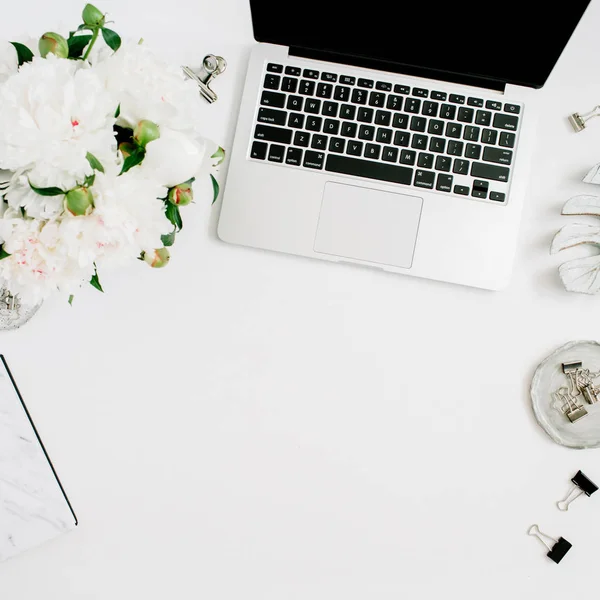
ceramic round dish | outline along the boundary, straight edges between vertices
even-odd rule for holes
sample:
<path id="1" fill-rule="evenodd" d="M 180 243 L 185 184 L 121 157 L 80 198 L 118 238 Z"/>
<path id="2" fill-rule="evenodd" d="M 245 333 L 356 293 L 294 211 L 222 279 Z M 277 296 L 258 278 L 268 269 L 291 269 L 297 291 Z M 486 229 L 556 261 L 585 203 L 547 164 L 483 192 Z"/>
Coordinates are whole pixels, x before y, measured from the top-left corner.
<path id="1" fill-rule="evenodd" d="M 570 384 L 562 369 L 562 363 L 581 361 L 584 369 L 600 373 L 600 343 L 593 341 L 575 341 L 560 347 L 542 362 L 537 368 L 531 384 L 531 397 L 534 413 L 539 424 L 556 443 L 573 448 L 591 448 L 600 447 L 600 402 L 596 404 L 589 404 L 580 397 L 577 401 L 584 407 L 588 414 L 572 424 L 563 410 L 563 403 L 555 397 L 554 392 L 562 387 L 567 388 Z"/>

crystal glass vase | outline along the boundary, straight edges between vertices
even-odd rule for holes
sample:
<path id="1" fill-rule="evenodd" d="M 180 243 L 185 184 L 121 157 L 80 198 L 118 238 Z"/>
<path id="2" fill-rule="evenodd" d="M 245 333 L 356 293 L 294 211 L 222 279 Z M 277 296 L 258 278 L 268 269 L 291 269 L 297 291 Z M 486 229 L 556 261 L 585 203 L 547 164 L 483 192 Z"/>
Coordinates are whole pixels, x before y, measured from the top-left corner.
<path id="1" fill-rule="evenodd" d="M 31 319 L 35 313 L 39 310 L 41 303 L 34 305 L 29 305 L 22 303 L 19 297 L 11 294 L 9 290 L 2 288 L 0 290 L 0 330 L 11 330 L 19 328 Z"/>

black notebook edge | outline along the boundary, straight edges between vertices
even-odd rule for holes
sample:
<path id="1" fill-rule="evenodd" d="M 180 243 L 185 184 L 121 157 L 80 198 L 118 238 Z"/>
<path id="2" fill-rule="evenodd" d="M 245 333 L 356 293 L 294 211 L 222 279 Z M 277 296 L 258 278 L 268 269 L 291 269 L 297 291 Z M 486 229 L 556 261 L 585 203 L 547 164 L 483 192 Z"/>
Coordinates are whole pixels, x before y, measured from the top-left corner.
<path id="1" fill-rule="evenodd" d="M 65 500 L 70 510 L 74 520 L 75 526 L 78 526 L 79 522 L 68 497 L 58 475 L 50 458 L 42 441 L 24 401 L 19 389 L 11 372 L 4 355 L 0 354 L 0 358 L 3 364 L 20 401 L 26 415 L 45 456 L 48 463 L 57 482 Z"/>

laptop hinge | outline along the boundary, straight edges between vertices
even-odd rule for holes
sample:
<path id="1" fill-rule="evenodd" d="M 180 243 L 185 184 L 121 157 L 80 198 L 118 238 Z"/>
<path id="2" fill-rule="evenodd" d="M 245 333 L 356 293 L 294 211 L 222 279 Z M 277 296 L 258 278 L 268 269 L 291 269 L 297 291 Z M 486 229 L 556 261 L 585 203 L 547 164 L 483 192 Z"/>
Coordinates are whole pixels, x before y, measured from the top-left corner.
<path id="1" fill-rule="evenodd" d="M 501 81 L 456 73 L 406 65 L 358 56 L 296 47 L 290 47 L 289 54 L 293 56 L 343 64 L 413 76 L 421 77 L 494 90 L 504 92 L 506 83 Z"/>

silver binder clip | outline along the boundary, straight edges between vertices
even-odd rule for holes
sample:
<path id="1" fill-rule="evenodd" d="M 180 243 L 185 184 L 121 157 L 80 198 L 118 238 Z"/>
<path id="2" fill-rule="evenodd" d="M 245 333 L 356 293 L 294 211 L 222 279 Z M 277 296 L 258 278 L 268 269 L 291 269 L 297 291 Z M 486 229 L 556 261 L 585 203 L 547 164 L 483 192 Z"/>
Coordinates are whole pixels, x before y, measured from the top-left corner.
<path id="1" fill-rule="evenodd" d="M 587 121 L 595 117 L 600 116 L 600 104 L 587 113 L 581 114 L 576 112 L 569 116 L 569 121 L 576 132 L 579 132 L 585 129 Z"/>
<path id="2" fill-rule="evenodd" d="M 226 70 L 227 64 L 223 57 L 212 55 L 207 55 L 203 60 L 203 64 L 199 74 L 195 73 L 192 69 L 186 66 L 182 66 L 182 70 L 186 76 L 196 82 L 199 88 L 200 94 L 210 103 L 214 103 L 218 98 L 217 94 L 208 86 L 215 78 Z"/>
<path id="3" fill-rule="evenodd" d="M 588 413 L 584 406 L 578 403 L 564 387 L 555 392 L 556 397 L 562 405 L 563 411 L 571 423 L 574 423 L 588 414 Z"/>

